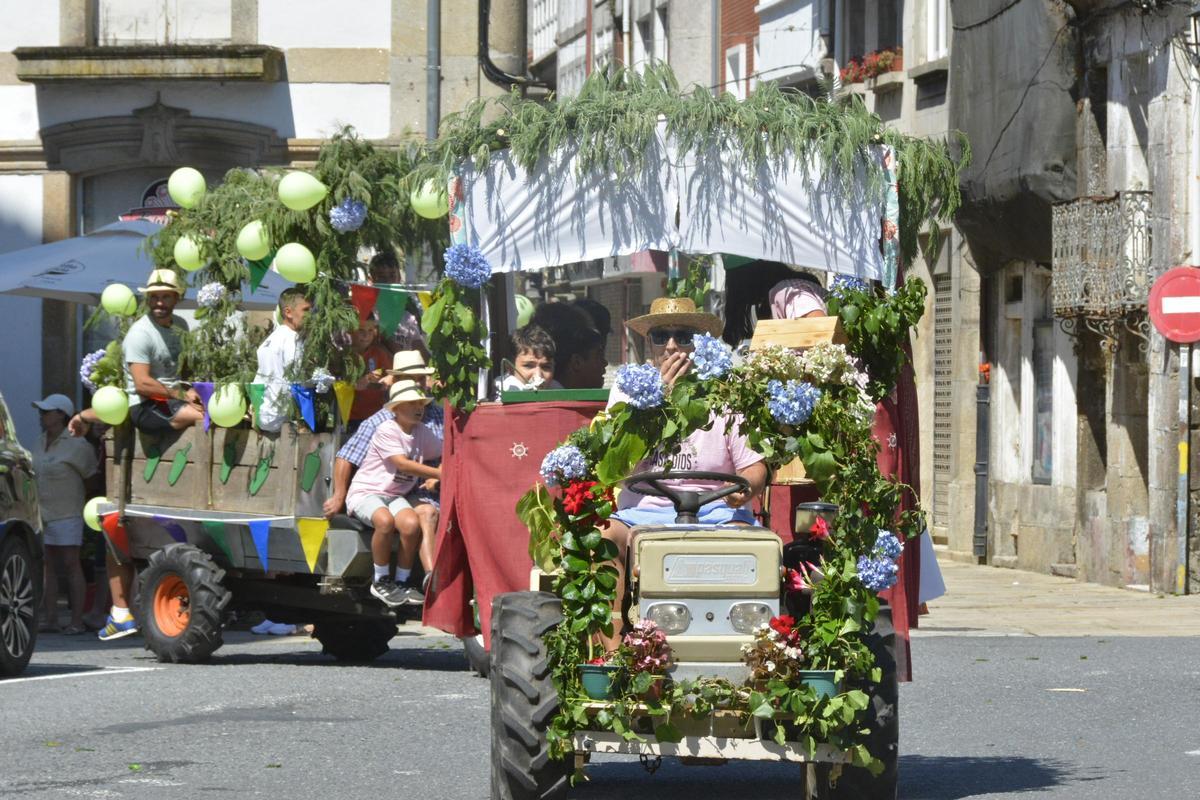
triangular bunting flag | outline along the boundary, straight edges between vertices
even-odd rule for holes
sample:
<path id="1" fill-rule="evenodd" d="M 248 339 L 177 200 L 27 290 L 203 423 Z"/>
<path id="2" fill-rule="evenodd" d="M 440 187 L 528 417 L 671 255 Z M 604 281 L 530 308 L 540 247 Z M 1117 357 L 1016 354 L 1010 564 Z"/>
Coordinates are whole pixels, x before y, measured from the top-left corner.
<path id="1" fill-rule="evenodd" d="M 259 383 L 245 384 L 246 393 L 255 412 L 255 427 L 261 427 L 260 411 L 263 406 L 266 386 Z"/>
<path id="2" fill-rule="evenodd" d="M 268 554 L 269 534 L 270 524 L 268 520 L 253 520 L 248 523 L 251 536 L 264 572 L 268 570 Z"/>
<path id="3" fill-rule="evenodd" d="M 365 321 L 371 312 L 375 308 L 380 291 L 378 287 L 361 284 L 352 284 L 350 288 L 351 301 L 358 313 L 360 322 Z"/>
<path id="4" fill-rule="evenodd" d="M 297 518 L 297 522 L 300 540 L 310 571 L 315 572 L 316 565 L 326 533 L 329 527 L 329 522 L 322 518 Z"/>
<path id="5" fill-rule="evenodd" d="M 354 385 L 346 381 L 336 381 L 333 388 L 341 420 L 343 426 L 348 424 L 355 396 L 355 390 Z"/>
<path id="6" fill-rule="evenodd" d="M 209 430 L 210 426 L 210 420 L 208 410 L 208 403 L 214 391 L 214 383 L 210 382 L 193 382 L 192 387 L 199 396 L 204 410 L 203 422 L 205 431 Z"/>
<path id="7" fill-rule="evenodd" d="M 375 307 L 379 317 L 379 330 L 384 337 L 392 336 L 404 313 L 407 306 L 408 298 L 407 292 L 396 290 L 384 290 L 379 293 Z"/>
<path id="8" fill-rule="evenodd" d="M 247 260 L 246 262 L 249 268 L 251 294 L 258 289 L 265 277 L 275 256 L 275 252 L 271 251 L 264 259 L 256 261 Z"/>
<path id="9" fill-rule="evenodd" d="M 102 518 L 102 526 L 108 540 L 118 555 L 129 556 L 130 552 L 127 532 L 121 523 L 118 513 L 110 513 Z"/>
<path id="10" fill-rule="evenodd" d="M 231 563 L 233 558 L 227 538 L 227 530 L 224 522 L 207 520 L 202 522 L 202 526 L 205 532 L 222 551 Z"/>
<path id="11" fill-rule="evenodd" d="M 169 518 L 156 515 L 152 519 L 163 528 L 173 540 L 179 543 L 187 543 L 187 538 L 186 533 L 182 526 L 177 522 Z"/>
<path id="12" fill-rule="evenodd" d="M 315 403 L 314 389 L 293 383 L 291 387 L 292 396 L 296 403 L 302 418 L 312 432 L 316 430 L 315 412 L 314 401 Z"/>

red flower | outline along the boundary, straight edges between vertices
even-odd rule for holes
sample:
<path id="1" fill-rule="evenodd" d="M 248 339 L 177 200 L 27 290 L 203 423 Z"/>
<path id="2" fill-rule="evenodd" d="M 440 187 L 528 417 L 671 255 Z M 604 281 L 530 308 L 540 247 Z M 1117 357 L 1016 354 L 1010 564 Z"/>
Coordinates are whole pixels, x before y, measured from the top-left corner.
<path id="1" fill-rule="evenodd" d="M 818 540 L 826 540 L 830 537 L 830 532 L 828 524 L 824 518 L 817 516 L 813 524 L 809 530 L 810 538 Z"/>
<path id="2" fill-rule="evenodd" d="M 581 514 L 589 501 L 596 499 L 591 489 L 596 485 L 596 481 L 572 481 L 565 489 L 563 501 L 563 508 L 569 514 L 574 515 Z"/>
<path id="3" fill-rule="evenodd" d="M 810 587 L 807 582 L 803 573 L 797 570 L 788 568 L 787 572 L 787 576 L 785 580 L 785 588 L 790 592 L 796 592 Z"/>
<path id="4" fill-rule="evenodd" d="M 786 637 L 792 635 L 792 630 L 795 624 L 795 619 L 790 615 L 783 615 L 772 618 L 769 622 L 771 628 L 781 635 Z"/>

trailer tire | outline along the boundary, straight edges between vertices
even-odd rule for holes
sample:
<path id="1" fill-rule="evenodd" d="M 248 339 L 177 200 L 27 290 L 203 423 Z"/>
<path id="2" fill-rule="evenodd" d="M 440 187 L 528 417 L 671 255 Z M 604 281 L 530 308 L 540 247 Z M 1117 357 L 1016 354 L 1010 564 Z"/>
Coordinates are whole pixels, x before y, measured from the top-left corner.
<path id="1" fill-rule="evenodd" d="M 340 662 L 356 663 L 371 662 L 389 651 L 388 642 L 397 634 L 397 626 L 393 621 L 382 619 L 365 619 L 353 618 L 343 621 L 314 623 L 312 636 L 322 644 L 322 653 L 331 655 Z"/>
<path id="2" fill-rule="evenodd" d="M 489 674 L 489 652 L 484 648 L 482 634 L 464 636 L 461 640 L 469 669 L 476 673 L 480 677 L 487 678 Z"/>
<path id="3" fill-rule="evenodd" d="M 195 664 L 205 661 L 223 644 L 222 627 L 224 611 L 233 596 L 222 583 L 225 574 L 206 553 L 193 546 L 185 544 L 173 544 L 151 553 L 147 567 L 140 576 L 140 625 L 146 645 L 162 662 Z"/>
<path id="4" fill-rule="evenodd" d="M 879 684 L 868 684 L 861 687 L 871 699 L 864 725 L 871 731 L 865 743 L 872 754 L 883 761 L 884 769 L 877 777 L 864 768 L 846 766 L 834 785 L 828 783 L 828 766 L 824 765 L 818 771 L 820 778 L 820 789 L 816 797 L 822 800 L 893 800 L 898 797 L 899 688 L 895 646 L 896 635 L 890 607 L 885 605 L 880 609 L 871 631 L 864 640 L 876 659 L 876 664 L 882 671 L 882 678 Z"/>
<path id="5" fill-rule="evenodd" d="M 491 703 L 491 800 L 551 800 L 565 795 L 570 772 L 568 761 L 551 758 L 545 731 L 559 707 L 557 691 L 552 680 L 550 661 L 544 637 L 562 621 L 561 601 L 555 595 L 541 592 L 520 592 L 497 595 L 493 602 L 490 671 Z"/>

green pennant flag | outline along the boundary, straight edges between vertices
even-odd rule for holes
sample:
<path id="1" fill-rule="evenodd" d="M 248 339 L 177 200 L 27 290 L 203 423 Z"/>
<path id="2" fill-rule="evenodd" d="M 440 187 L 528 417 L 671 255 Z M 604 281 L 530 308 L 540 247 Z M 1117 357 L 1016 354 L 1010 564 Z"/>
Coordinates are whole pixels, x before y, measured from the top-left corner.
<path id="1" fill-rule="evenodd" d="M 393 289 L 385 285 L 379 286 L 381 290 L 376 301 L 375 310 L 379 317 L 379 328 L 382 335 L 389 338 L 393 335 L 407 307 L 408 295 L 406 291 Z"/>
<path id="2" fill-rule="evenodd" d="M 202 522 L 202 526 L 206 534 L 213 540 L 226 556 L 232 564 L 233 558 L 226 536 L 226 527 L 223 522 L 217 521 L 206 520 Z"/>
<path id="3" fill-rule="evenodd" d="M 260 414 L 264 401 L 265 390 L 266 385 L 258 383 L 252 383 L 243 385 L 255 412 L 255 426 L 261 428 L 261 419 Z"/>
<path id="4" fill-rule="evenodd" d="M 272 251 L 263 259 L 256 261 L 245 259 L 250 271 L 250 285 L 251 293 L 255 292 L 259 287 L 266 275 L 275 256 L 275 251 Z"/>

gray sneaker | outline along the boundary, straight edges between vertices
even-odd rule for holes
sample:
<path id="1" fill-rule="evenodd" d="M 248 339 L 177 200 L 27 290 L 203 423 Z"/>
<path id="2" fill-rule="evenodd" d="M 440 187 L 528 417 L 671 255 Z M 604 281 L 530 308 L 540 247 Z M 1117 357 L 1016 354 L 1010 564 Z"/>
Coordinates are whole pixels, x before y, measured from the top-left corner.
<path id="1" fill-rule="evenodd" d="M 398 587 L 398 594 L 404 598 L 400 604 L 405 605 L 414 605 L 419 606 L 424 604 L 425 600 L 425 595 L 419 590 L 413 587 L 402 585 Z"/>
<path id="2" fill-rule="evenodd" d="M 406 593 L 410 591 L 407 587 L 402 587 L 389 578 L 385 578 L 373 582 L 370 589 L 371 594 L 390 607 L 397 607 L 405 605 L 410 602 Z"/>

